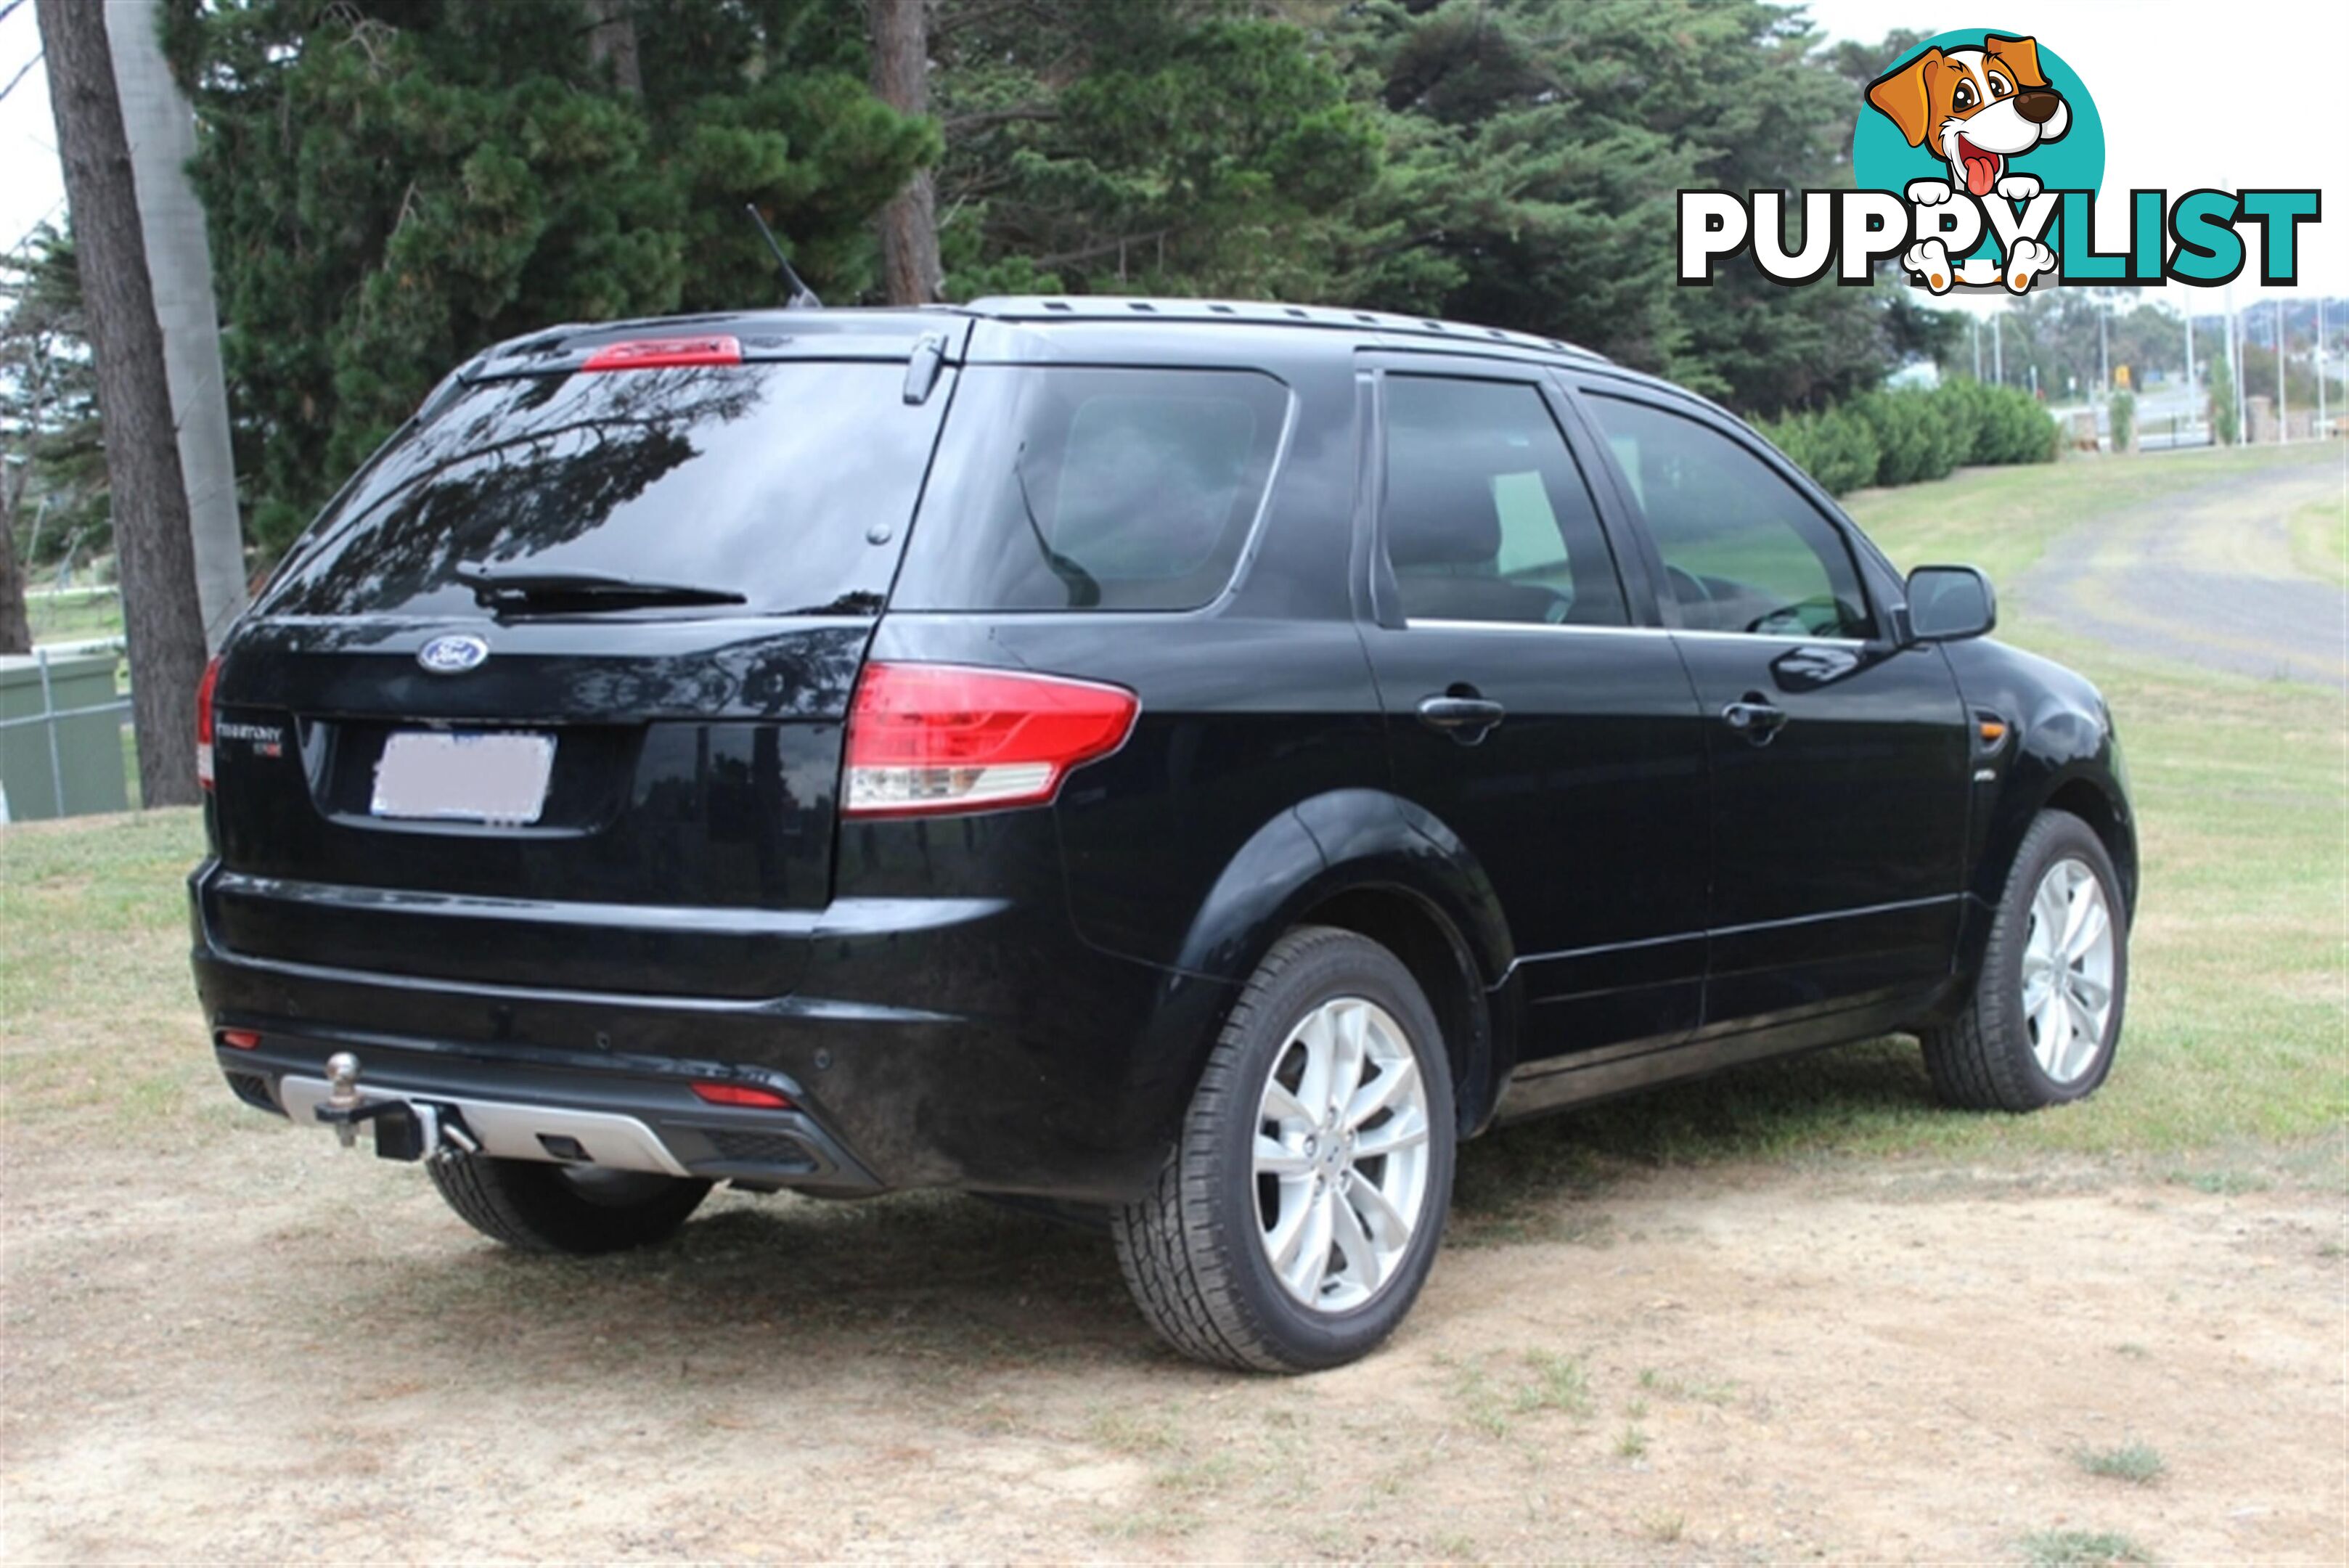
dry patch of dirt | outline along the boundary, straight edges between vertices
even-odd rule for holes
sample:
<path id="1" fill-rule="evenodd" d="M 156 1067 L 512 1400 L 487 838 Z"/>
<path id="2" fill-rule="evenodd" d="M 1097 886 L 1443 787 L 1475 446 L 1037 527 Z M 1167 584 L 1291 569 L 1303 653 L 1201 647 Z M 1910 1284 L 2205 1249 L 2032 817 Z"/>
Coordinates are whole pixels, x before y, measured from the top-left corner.
<path id="1" fill-rule="evenodd" d="M 2161 1559 L 2342 1562 L 2349 1552 L 2349 1270 L 2337 1198 L 2107 1185 L 2093 1170 L 2021 1183 L 1908 1165 L 1890 1177 L 1729 1167 L 1626 1182 L 1576 1199 L 1550 1240 L 1450 1249 L 1405 1332 L 1365 1365 L 1303 1380 L 1229 1377 L 1171 1359 L 1131 1315 L 1104 1240 L 959 1199 L 906 1199 L 854 1207 L 722 1197 L 668 1250 L 594 1263 L 514 1258 L 478 1240 L 441 1209 L 419 1173 L 212 1108 L 150 1167 L 16 1127 L 6 1143 L 0 1542 L 11 1560 L 1191 1557 L 2012 1560 L 2023 1537 L 2052 1529 L 2119 1532 Z M 2079 1456 L 2132 1443 L 2156 1450 L 2165 1469 L 2149 1486 L 2087 1473 Z"/>

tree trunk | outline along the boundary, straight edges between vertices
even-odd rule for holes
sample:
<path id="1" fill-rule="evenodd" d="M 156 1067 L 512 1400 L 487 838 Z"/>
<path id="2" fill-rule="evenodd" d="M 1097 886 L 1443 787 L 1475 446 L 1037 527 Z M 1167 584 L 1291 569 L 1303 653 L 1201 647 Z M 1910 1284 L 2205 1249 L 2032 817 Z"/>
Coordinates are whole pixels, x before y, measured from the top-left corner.
<path id="1" fill-rule="evenodd" d="M 26 576 L 17 558 L 14 533 L 18 507 L 14 481 L 8 476 L 0 474 L 0 655 L 25 654 L 31 650 L 29 622 L 25 597 Z"/>
<path id="2" fill-rule="evenodd" d="M 193 110 L 170 73 L 158 36 L 160 0 L 114 0 L 106 7 L 114 70 L 133 171 L 190 514 L 199 604 L 208 648 L 216 648 L 246 602 L 247 576 L 219 337 L 217 307 L 204 214 L 186 170 L 197 152 Z"/>
<path id="3" fill-rule="evenodd" d="M 893 305 L 925 305 L 938 298 L 943 277 L 935 220 L 935 189 L 930 172 L 919 171 L 882 212 L 879 221 L 885 297 Z M 873 88 L 881 101 L 906 115 L 926 115 L 928 110 L 928 0 L 870 0 L 874 47 Z"/>
<path id="4" fill-rule="evenodd" d="M 589 57 L 592 64 L 611 66 L 615 86 L 626 96 L 641 99 L 643 90 L 637 36 L 633 14 L 633 0 L 588 0 L 587 8 L 591 22 L 588 37 Z"/>
<path id="5" fill-rule="evenodd" d="M 132 680 L 132 710 L 143 805 L 194 804 L 200 794 L 194 774 L 193 697 L 207 656 L 197 593 L 188 513 L 162 344 L 144 247 L 134 179 L 106 32 L 105 7 L 78 0 L 36 0 L 98 387 Z"/>

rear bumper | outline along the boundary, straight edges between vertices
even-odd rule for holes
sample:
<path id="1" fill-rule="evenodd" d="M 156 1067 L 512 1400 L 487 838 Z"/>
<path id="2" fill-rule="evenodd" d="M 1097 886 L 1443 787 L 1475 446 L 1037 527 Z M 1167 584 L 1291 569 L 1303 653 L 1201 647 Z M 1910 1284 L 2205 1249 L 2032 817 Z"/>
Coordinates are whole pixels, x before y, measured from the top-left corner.
<path id="1" fill-rule="evenodd" d="M 280 1109 L 285 1078 L 323 1079 L 326 1056 L 346 1050 L 361 1058 L 363 1089 L 443 1103 L 478 1102 L 609 1113 L 643 1125 L 686 1173 L 841 1194 L 939 1186 L 1094 1203 L 1126 1200 L 1147 1189 L 1170 1150 L 1230 988 L 1101 952 L 1079 940 L 1060 900 L 868 900 L 818 939 L 807 986 L 789 996 L 755 1001 L 518 987 L 285 961 L 229 950 L 206 916 L 212 862 L 191 877 L 194 976 L 222 1068 L 248 1104 Z M 756 1084 L 789 1097 L 792 1111 L 722 1107 L 699 1101 L 690 1085 L 710 1080 Z M 222 1029 L 259 1033 L 251 1051 L 216 1044 Z"/>
<path id="2" fill-rule="evenodd" d="M 798 1104 L 794 1087 L 773 1075 L 730 1074 L 729 1080 L 774 1090 L 793 1102 L 790 1110 L 713 1106 L 694 1096 L 688 1078 L 586 1071 L 523 1060 L 501 1063 L 370 1041 L 362 1052 L 347 1041 L 335 1046 L 360 1056 L 363 1096 L 432 1106 L 493 1156 L 800 1189 L 843 1197 L 879 1191 L 882 1185 Z M 214 1045 L 218 1063 L 241 1100 L 325 1131 L 313 1109 L 328 1096 L 320 1042 L 297 1035 L 268 1034 L 254 1048 Z"/>

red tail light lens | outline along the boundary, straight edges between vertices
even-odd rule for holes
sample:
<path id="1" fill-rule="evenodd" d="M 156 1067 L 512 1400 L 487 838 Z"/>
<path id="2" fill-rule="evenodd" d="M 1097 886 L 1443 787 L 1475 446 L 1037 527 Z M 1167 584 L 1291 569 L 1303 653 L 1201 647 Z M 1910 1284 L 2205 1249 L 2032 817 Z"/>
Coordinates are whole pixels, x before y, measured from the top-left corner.
<path id="1" fill-rule="evenodd" d="M 1071 768 L 1117 751 L 1130 734 L 1140 709 L 1135 695 L 1121 688 L 1069 679 L 956 666 L 876 663 L 867 666 L 857 689 L 847 726 L 843 815 L 854 816 L 926 815 L 993 809 L 1050 801 Z"/>
<path id="2" fill-rule="evenodd" d="M 229 1047 L 243 1050 L 256 1049 L 262 1041 L 258 1032 L 243 1030 L 222 1030 L 218 1036 L 220 1044 Z"/>
<path id="3" fill-rule="evenodd" d="M 216 655 L 207 664 L 195 693 L 196 722 L 196 770 L 200 786 L 209 791 L 214 784 L 214 695 L 222 659 Z"/>
<path id="4" fill-rule="evenodd" d="M 791 1109 L 793 1104 L 788 1097 L 777 1092 L 751 1085 L 729 1083 L 694 1083 L 692 1088 L 697 1096 L 713 1105 L 758 1108 Z"/>
<path id="5" fill-rule="evenodd" d="M 743 362 L 739 340 L 732 336 L 712 335 L 631 340 L 605 345 L 590 355 L 581 368 L 585 372 L 718 365 L 738 365 Z"/>

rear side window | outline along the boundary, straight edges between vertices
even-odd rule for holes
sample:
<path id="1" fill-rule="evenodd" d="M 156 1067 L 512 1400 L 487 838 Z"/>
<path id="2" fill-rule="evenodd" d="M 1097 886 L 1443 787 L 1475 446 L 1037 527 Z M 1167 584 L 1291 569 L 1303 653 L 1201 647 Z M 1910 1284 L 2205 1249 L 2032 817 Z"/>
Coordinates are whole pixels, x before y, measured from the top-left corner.
<path id="1" fill-rule="evenodd" d="M 475 384 L 428 424 L 384 453 L 313 527 L 262 603 L 262 613 L 333 616 L 383 613 L 440 618 L 483 613 L 454 572 L 463 563 L 515 570 L 593 574 L 741 593 L 748 613 L 877 614 L 888 591 L 947 398 L 906 405 L 904 362 L 799 362 L 515 377 Z"/>
<path id="2" fill-rule="evenodd" d="M 1237 370 L 999 367 L 967 370 L 941 444 L 939 459 L 892 604 L 897 608 L 937 610 L 1178 610 L 1204 607 L 1228 586 L 1263 500 L 1288 414 L 1288 394 L 1279 381 Z"/>

